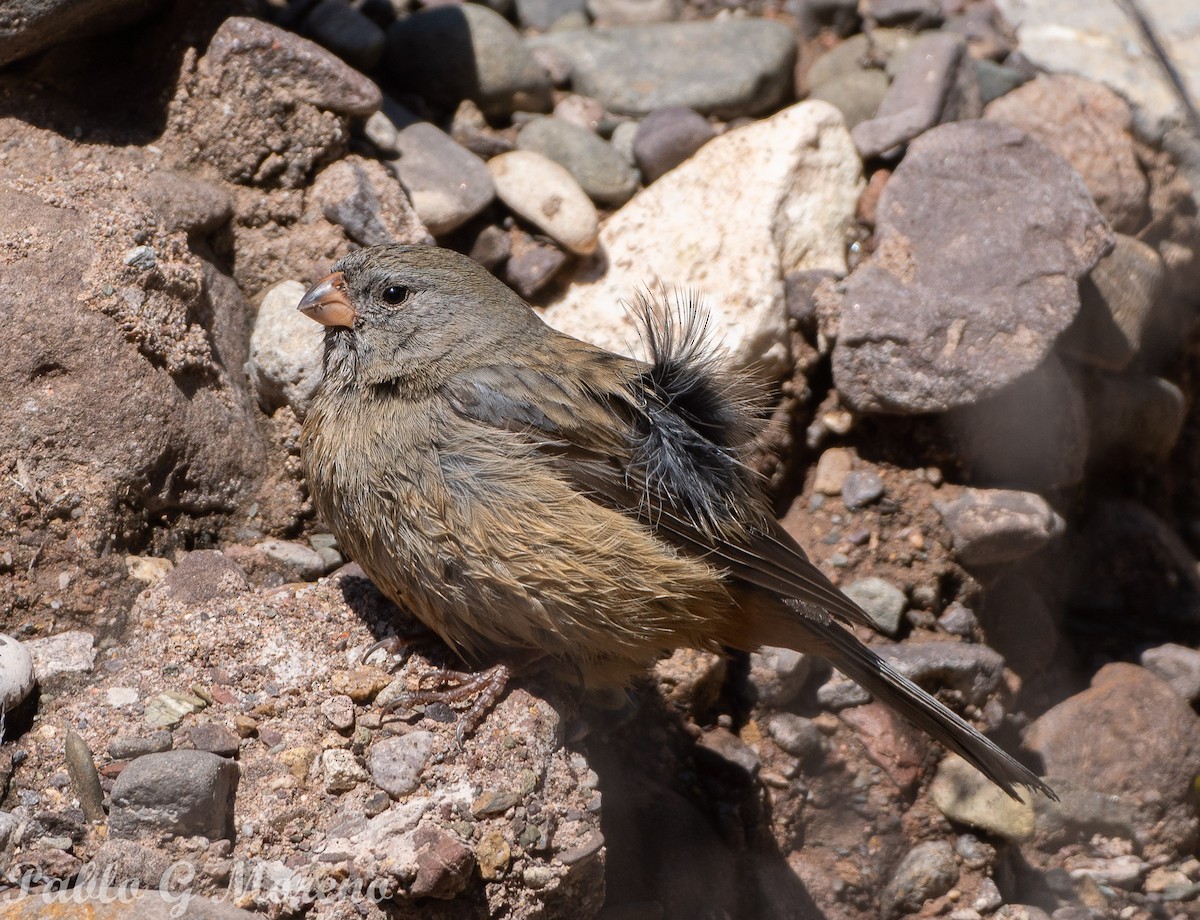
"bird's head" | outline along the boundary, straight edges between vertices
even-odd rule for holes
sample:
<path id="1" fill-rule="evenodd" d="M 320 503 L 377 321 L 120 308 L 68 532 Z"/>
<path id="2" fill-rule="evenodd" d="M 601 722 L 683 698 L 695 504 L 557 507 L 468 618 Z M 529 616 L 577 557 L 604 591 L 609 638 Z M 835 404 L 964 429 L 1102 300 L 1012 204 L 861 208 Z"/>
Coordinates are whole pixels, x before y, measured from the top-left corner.
<path id="1" fill-rule="evenodd" d="M 301 312 L 326 326 L 324 367 L 326 387 L 357 388 L 395 383 L 412 392 L 435 387 L 451 375 L 496 356 L 498 349 L 510 348 L 543 326 L 531 309 L 515 294 L 474 261 L 453 251 L 427 246 L 383 245 L 355 251 L 335 264 L 333 272 L 310 289 L 297 306 Z"/>

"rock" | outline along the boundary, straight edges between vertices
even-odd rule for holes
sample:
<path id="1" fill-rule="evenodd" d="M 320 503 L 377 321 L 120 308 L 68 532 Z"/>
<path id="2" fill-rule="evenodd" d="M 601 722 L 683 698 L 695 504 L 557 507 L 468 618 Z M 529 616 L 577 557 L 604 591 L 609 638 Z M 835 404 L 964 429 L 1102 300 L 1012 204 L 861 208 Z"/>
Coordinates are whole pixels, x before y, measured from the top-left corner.
<path id="1" fill-rule="evenodd" d="M 620 304 L 649 283 L 663 290 L 695 290 L 709 310 L 710 328 L 737 365 L 757 367 L 761 374 L 779 375 L 787 364 L 784 276 L 789 272 L 817 268 L 845 272 L 845 248 L 863 180 L 839 113 L 822 103 L 801 103 L 760 122 L 728 132 L 704 146 L 693 157 L 643 191 L 606 221 L 600 239 L 607 267 L 594 263 L 581 269 L 562 299 L 548 309 L 544 318 L 554 327 L 612 350 L 622 351 L 638 340 L 633 321 Z"/>
<path id="2" fill-rule="evenodd" d="M 985 108 L 992 102 L 1023 84 L 1030 78 L 1028 74 L 1016 68 L 1003 65 L 987 59 L 975 59 L 974 63 L 981 102 Z"/>
<path id="3" fill-rule="evenodd" d="M 372 780 L 390 796 L 397 799 L 412 793 L 420 786 L 422 772 L 434 747 L 435 737 L 431 732 L 416 730 L 397 736 L 377 740 L 371 746 L 368 757 L 368 767 Z"/>
<path id="4" fill-rule="evenodd" d="M 903 591 L 884 579 L 873 577 L 869 577 L 856 580 L 843 589 L 844 593 L 867 613 L 878 629 L 886 635 L 893 636 L 898 633 L 903 614 L 908 605 L 907 598 Z"/>
<path id="5" fill-rule="evenodd" d="M 1043 363 L 1058 337 L 1079 312 L 1078 282 L 1112 246 L 1111 235 L 1077 174 L 1057 155 L 1014 128 L 978 120 L 942 125 L 916 139 L 884 188 L 878 207 L 875 253 L 849 275 L 833 359 L 835 383 L 841 398 L 851 409 L 903 413 L 935 412 L 972 404 L 1005 388 Z"/>
<path id="6" fill-rule="evenodd" d="M 1011 124 L 1027 132 L 1061 155 L 1081 174 L 1099 209 L 1118 233 L 1134 234 L 1144 225 L 1148 217 L 1148 181 L 1139 163 L 1132 133 L 1132 116 L 1128 104 L 1118 95 L 1099 83 L 1073 75 L 1041 75 L 994 102 L 987 108 L 986 117 Z"/>
<path id="7" fill-rule="evenodd" d="M 685 161 L 716 136 L 716 131 L 707 119 L 692 109 L 682 106 L 668 106 L 651 111 L 636 127 L 632 145 L 633 157 L 647 185 Z"/>
<path id="8" fill-rule="evenodd" d="M 758 755 L 747 745 L 731 732 L 719 726 L 706 731 L 696 743 L 697 766 L 729 776 L 736 782 L 748 783 L 757 776 L 761 765 Z"/>
<path id="9" fill-rule="evenodd" d="M 247 372 L 260 406 L 270 414 L 283 405 L 290 406 L 302 419 L 323 377 L 322 363 L 324 328 L 299 312 L 297 307 L 307 288 L 300 281 L 282 281 L 270 289 L 260 304 L 250 342 L 250 359 L 247 366 Z"/>
<path id="10" fill-rule="evenodd" d="M 401 157 L 390 164 L 406 190 L 421 221 L 436 238 L 455 230 L 490 204 L 495 196 L 495 187 L 487 168 L 481 159 L 455 142 L 446 134 L 428 122 L 415 122 L 399 128 L 396 145 Z"/>
<path id="11" fill-rule="evenodd" d="M 125 556 L 125 565 L 130 577 L 149 586 L 157 585 L 175 566 L 171 560 L 159 557 L 147 556 Z"/>
<path id="12" fill-rule="evenodd" d="M 937 808 L 950 820 L 981 829 L 1011 841 L 1029 840 L 1034 834 L 1036 814 L 1030 801 L 1012 799 L 972 766 L 956 754 L 949 753 L 939 763 L 936 775 L 930 786 L 930 795 Z"/>
<path id="13" fill-rule="evenodd" d="M 1080 284 L 1081 310 L 1076 322 L 1061 337 L 1057 347 L 1060 352 L 1098 367 L 1111 370 L 1122 370 L 1139 354 L 1161 310 L 1165 272 L 1162 260 L 1155 249 L 1131 237 L 1115 234 L 1115 247 Z"/>
<path id="14" fill-rule="evenodd" d="M 1120 801 L 1116 796 L 1105 794 L 1076 785 L 1072 778 L 1056 778 L 1052 781 L 1059 798 L 1058 802 L 1043 796 L 1032 797 L 1035 816 L 1035 844 L 1046 853 L 1067 845 L 1090 841 L 1097 835 L 1127 840 L 1137 840 L 1140 836 L 1136 809 L 1132 804 Z"/>
<path id="15" fill-rule="evenodd" d="M 330 165 L 319 173 L 312 187 L 312 195 L 329 221 L 342 227 L 348 237 L 364 247 L 388 243 L 416 244 L 433 242 L 396 177 L 382 164 L 377 161 L 353 155 Z M 403 147 L 397 136 L 396 147 L 402 153 Z"/>
<path id="16" fill-rule="evenodd" d="M 750 654 L 750 670 L 749 681 L 761 705 L 776 708 L 784 707 L 798 696 L 812 672 L 813 658 L 790 649 L 777 647 L 764 646 Z"/>
<path id="17" fill-rule="evenodd" d="M 1139 663 L 1153 674 L 1165 681 L 1184 699 L 1192 703 L 1200 698 L 1200 651 L 1173 643 L 1166 643 L 1144 650 L 1139 657 Z"/>
<path id="18" fill-rule="evenodd" d="M 859 0 L 858 11 L 861 16 L 880 26 L 906 25 L 919 29 L 935 28 L 942 23 L 943 16 L 941 4 L 935 0 Z"/>
<path id="19" fill-rule="evenodd" d="M 144 17 L 157 8 L 166 5 L 152 0 L 48 0 L 17 0 L 5 7 L 3 22 L 0 26 L 0 67 L 65 41 L 76 40 L 120 29 Z"/>
<path id="20" fill-rule="evenodd" d="M 965 566 L 987 566 L 1013 562 L 1033 554 L 1065 531 L 1065 522 L 1041 496 L 1033 493 L 995 489 L 964 489 L 960 495 L 948 501 L 935 501 L 934 505 L 951 534 L 956 555 Z"/>
<path id="21" fill-rule="evenodd" d="M 144 176 L 133 192 L 137 199 L 153 212 L 164 228 L 171 232 L 182 231 L 204 234 L 212 232 L 229 221 L 233 214 L 233 203 L 228 193 L 215 185 L 197 178 L 184 176 L 167 169 L 157 169 Z"/>
<path id="22" fill-rule="evenodd" d="M 249 589 L 249 583 L 243 570 L 234 562 L 218 551 L 198 550 L 182 555 L 178 563 L 154 589 L 158 595 L 186 605 L 193 605 L 220 598 L 226 598 Z"/>
<path id="23" fill-rule="evenodd" d="M 238 908 L 230 903 L 226 893 L 212 899 L 188 890 L 185 901 L 182 892 L 158 886 L 172 875 L 165 869 L 163 873 L 139 886 L 125 889 L 99 889 L 97 894 L 72 894 L 69 902 L 57 901 L 47 902 L 42 894 L 31 894 L 5 903 L 4 920 L 71 920 L 80 916 L 102 920 L 146 920 L 157 917 L 170 917 L 173 911 L 180 920 L 257 920 L 262 913 Z M 100 877 L 92 876 L 93 883 Z M 81 887 L 70 890 L 82 891 Z M 53 878 L 63 877 L 47 874 Z"/>
<path id="24" fill-rule="evenodd" d="M 176 691 L 166 691 L 148 699 L 144 708 L 144 722 L 153 727 L 173 727 L 181 722 L 186 716 L 200 711 L 206 707 L 206 702 L 201 698 L 192 694 Z"/>
<path id="25" fill-rule="evenodd" d="M 765 113 L 784 102 L 789 92 L 796 51 L 795 40 L 790 30 L 781 23 L 762 19 L 729 19 L 588 29 L 553 33 L 529 40 L 532 48 L 550 48 L 570 61 L 572 90 L 600 101 L 609 111 L 639 117 L 666 106 L 684 106 L 726 119 Z"/>
<path id="26" fill-rule="evenodd" d="M 855 125 L 851 135 L 861 156 L 865 159 L 875 157 L 909 141 L 940 123 L 978 117 L 981 109 L 974 68 L 967 54 L 966 42 L 962 37 L 946 32 L 934 32 L 917 38 L 903 56 L 903 60 L 874 117 Z"/>
<path id="27" fill-rule="evenodd" d="M 1200 188 L 1200 141 L 1183 125 L 1185 120 L 1180 102 L 1163 74 L 1156 58 L 1146 47 L 1139 32 L 1118 4 L 1077 4 L 1067 0 L 1049 0 L 1043 3 L 1026 0 L 999 0 L 996 5 L 1005 20 L 1015 29 L 1019 53 L 1045 72 L 1074 74 L 1106 85 L 1130 104 L 1136 133 L 1150 143 L 1164 142 L 1186 165 L 1193 188 Z M 1168 0 L 1148 0 L 1141 6 L 1168 48 L 1186 83 L 1195 86 L 1200 75 L 1200 60 L 1194 38 L 1194 9 Z"/>
<path id="28" fill-rule="evenodd" d="M 952 847 L 948 842 L 939 840 L 919 842 L 904 857 L 894 871 L 890 880 L 879 897 L 886 917 L 896 917 L 904 913 L 917 911 L 928 899 L 939 897 L 949 891 L 958 880 L 959 872 Z"/>
<path id="29" fill-rule="evenodd" d="M 0 634 L 0 715 L 17 707 L 29 694 L 34 688 L 35 682 L 34 660 L 28 649 L 24 645 L 8 635 Z"/>
<path id="30" fill-rule="evenodd" d="M 66 733 L 64 748 L 64 758 L 73 790 L 88 821 L 99 822 L 105 821 L 107 816 L 103 806 L 103 791 L 92 751 L 79 735 L 69 728 Z"/>
<path id="31" fill-rule="evenodd" d="M 1083 479 L 1090 435 L 1087 411 L 1080 382 L 1057 356 L 1051 355 L 1041 366 L 993 396 L 952 411 L 946 420 L 956 439 L 961 460 L 982 485 L 1005 485 L 1037 490 L 1074 484 Z M 1036 413 L 1030 412 L 1031 405 L 1039 407 Z"/>
<path id="32" fill-rule="evenodd" d="M 429 7 L 393 23 L 388 30 L 384 65 L 391 77 L 395 92 L 414 92 L 435 107 L 450 113 L 462 99 L 472 99 L 490 118 L 502 118 L 516 111 L 549 111 L 551 86 L 547 72 L 535 61 L 518 33 L 501 15 L 482 5 L 469 4 Z"/>
<path id="33" fill-rule="evenodd" d="M 865 68 L 826 81 L 813 89 L 807 98 L 824 101 L 836 107 L 842 114 L 848 128 L 853 129 L 876 116 L 890 86 L 887 76 L 882 70 Z"/>
<path id="34" fill-rule="evenodd" d="M 118 777 L 112 789 L 109 834 L 115 838 L 136 839 L 144 835 L 165 834 L 177 837 L 204 836 L 213 839 L 229 838 L 232 832 L 233 800 L 238 774 L 237 766 L 231 761 L 207 752 L 180 750 L 146 755 L 130 762 Z"/>
<path id="35" fill-rule="evenodd" d="M 728 673 L 727 663 L 724 657 L 695 649 L 683 648 L 674 651 L 671 655 L 656 662 L 652 670 L 653 676 L 664 696 L 681 710 L 702 713 L 710 711 L 718 701 Z"/>
<path id="36" fill-rule="evenodd" d="M 114 760 L 131 760 L 148 754 L 165 752 L 171 750 L 173 741 L 172 733 L 166 729 L 161 729 L 142 736 L 118 736 L 111 741 L 108 746 L 109 756 Z"/>
<path id="37" fill-rule="evenodd" d="M 1146 670 L 1128 663 L 1107 664 L 1094 676 L 1091 687 L 1055 706 L 1031 725 L 1025 736 L 1026 745 L 1041 756 L 1048 776 L 1068 776 L 1075 785 L 1113 796 L 1137 808 L 1141 838 L 1181 851 L 1194 846 L 1200 825 L 1197 815 L 1197 793 L 1193 784 L 1195 765 L 1200 757 L 1200 718 L 1169 685 Z"/>
<path id="38" fill-rule="evenodd" d="M 851 471 L 855 453 L 849 448 L 829 448 L 822 452 L 817 462 L 813 483 L 813 492 L 825 495 L 838 495 L 842 492 L 845 482 Z"/>
<path id="39" fill-rule="evenodd" d="M 96 655 L 95 638 L 91 633 L 76 630 L 41 639 L 31 639 L 23 644 L 32 657 L 38 682 L 44 684 L 63 674 L 91 672 L 94 668 Z"/>
<path id="40" fill-rule="evenodd" d="M 307 35 L 345 60 L 361 71 L 371 71 L 379 62 L 384 52 L 385 36 L 383 30 L 357 8 L 338 0 L 321 0 L 305 15 L 302 25 L 303 30 Z"/>
<path id="41" fill-rule="evenodd" d="M 236 757 L 239 750 L 239 738 L 234 732 L 225 726 L 214 722 L 202 722 L 191 726 L 187 729 L 186 734 L 194 749 L 211 753 L 224 757 Z"/>
<path id="42" fill-rule="evenodd" d="M 782 712 L 771 715 L 767 725 L 770 735 L 784 751 L 799 759 L 803 763 L 812 764 L 818 762 L 824 755 L 829 746 L 824 735 L 812 720 L 792 713 Z"/>
<path id="43" fill-rule="evenodd" d="M 678 19 L 682 8 L 682 0 L 588 0 L 587 9 L 597 27 L 645 25 L 652 23 L 669 22 Z"/>
<path id="44" fill-rule="evenodd" d="M 1058 661 L 1062 631 L 1059 620 L 1035 585 L 1020 576 L 1009 576 L 989 585 L 981 615 L 984 622 L 989 646 L 1002 654 L 1009 666 L 1024 677 L 1044 673 Z"/>
<path id="45" fill-rule="evenodd" d="M 1051 920 L 1050 915 L 1036 906 L 1017 904 L 1008 904 L 1000 907 L 993 916 L 998 920 Z"/>
<path id="46" fill-rule="evenodd" d="M 593 205 L 572 175 L 557 163 L 540 154 L 527 150 L 517 150 L 497 156 L 487 163 L 498 197 L 519 216 L 529 221 L 567 249 L 579 255 L 587 255 L 595 249 L 598 235 L 598 216 Z"/>
<path id="47" fill-rule="evenodd" d="M 1166 457 L 1175 446 L 1180 436 L 1187 413 L 1187 399 L 1179 388 L 1167 380 L 1147 375 L 1121 375 L 1095 374 L 1087 391 L 1089 430 L 1089 455 L 1096 458 L 1121 456 Z"/>
<path id="48" fill-rule="evenodd" d="M 950 634 L 965 638 L 969 638 L 974 635 L 979 626 L 978 619 L 973 611 L 957 602 L 952 602 L 938 618 L 938 625 L 944 630 Z"/>
<path id="49" fill-rule="evenodd" d="M 959 693 L 968 704 L 982 706 L 1000 687 L 1004 678 L 1004 659 L 988 646 L 948 641 L 925 641 L 876 646 L 875 650 L 905 677 L 925 687 L 946 686 Z"/>
<path id="50" fill-rule="evenodd" d="M 841 493 L 844 503 L 848 509 L 854 510 L 872 503 L 881 498 L 885 492 L 885 486 L 878 474 L 871 470 L 852 471 L 846 475 L 842 484 Z"/>
<path id="51" fill-rule="evenodd" d="M 417 847 L 416 860 L 416 875 L 410 888 L 410 895 L 415 898 L 451 899 L 466 887 L 475 866 L 475 857 L 471 850 L 450 833 L 437 827 L 426 826 L 417 829 L 412 836 Z"/>
<path id="52" fill-rule="evenodd" d="M 317 551 L 305 545 L 291 541 L 279 540 L 268 540 L 256 545 L 255 550 L 280 567 L 294 580 L 313 581 L 325 574 L 326 570 L 325 561 Z"/>
<path id="53" fill-rule="evenodd" d="M 817 691 L 817 701 L 822 708 L 837 712 L 853 707 L 869 703 L 872 699 L 870 693 L 848 677 L 835 670 L 827 681 L 820 686 Z"/>
<path id="54" fill-rule="evenodd" d="M 15 842 L 17 833 L 20 828 L 20 823 L 18 819 L 8 812 L 0 812 L 0 848 L 7 849 L 10 842 Z"/>
<path id="55" fill-rule="evenodd" d="M 509 236 L 512 248 L 504 266 L 503 275 L 504 281 L 526 300 L 534 298 L 544 287 L 554 280 L 570 258 L 557 246 L 540 241 L 519 230 L 514 230 Z"/>
<path id="56" fill-rule="evenodd" d="M 359 764 L 353 752 L 339 748 L 323 750 L 320 756 L 320 765 L 326 791 L 335 795 L 350 792 L 360 783 L 367 779 L 367 774 Z"/>
<path id="57" fill-rule="evenodd" d="M 618 207 L 626 202 L 637 190 L 637 175 L 621 158 L 613 148 L 592 132 L 556 118 L 541 118 L 529 122 L 518 132 L 517 149 L 532 151 L 550 159 L 567 169 L 591 199 L 601 206 Z"/>
<path id="58" fill-rule="evenodd" d="M 543 31 L 549 29 L 566 16 L 582 13 L 586 7 L 586 0 L 516 0 L 516 13 L 518 22 L 522 27 Z"/>
<path id="59" fill-rule="evenodd" d="M 576 93 L 567 93 L 555 104 L 552 114 L 554 118 L 575 125 L 592 133 L 599 133 L 601 125 L 611 123 L 612 118 L 600 103 L 593 99 Z M 636 127 L 636 122 L 624 121 L 619 124 L 632 124 Z"/>

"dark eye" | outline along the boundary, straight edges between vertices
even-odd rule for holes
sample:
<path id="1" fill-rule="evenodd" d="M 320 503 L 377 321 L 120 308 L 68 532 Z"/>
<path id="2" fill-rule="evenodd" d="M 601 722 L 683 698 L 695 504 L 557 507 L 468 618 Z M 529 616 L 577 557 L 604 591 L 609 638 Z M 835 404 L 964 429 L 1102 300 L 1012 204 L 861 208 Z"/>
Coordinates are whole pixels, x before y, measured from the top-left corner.
<path id="1" fill-rule="evenodd" d="M 409 291 L 407 287 L 400 285 L 390 285 L 382 292 L 382 298 L 388 305 L 398 305 L 404 302 L 409 296 Z"/>

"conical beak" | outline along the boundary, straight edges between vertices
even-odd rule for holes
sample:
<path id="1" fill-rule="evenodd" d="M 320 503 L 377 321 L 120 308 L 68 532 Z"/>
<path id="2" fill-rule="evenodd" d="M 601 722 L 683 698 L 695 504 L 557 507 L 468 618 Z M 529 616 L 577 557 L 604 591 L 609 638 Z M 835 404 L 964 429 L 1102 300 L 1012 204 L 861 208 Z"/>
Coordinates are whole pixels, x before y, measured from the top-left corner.
<path id="1" fill-rule="evenodd" d="M 336 326 L 351 327 L 355 321 L 356 313 L 345 290 L 344 277 L 342 272 L 334 272 L 310 288 L 298 304 L 298 309 L 308 317 L 326 326 Z"/>

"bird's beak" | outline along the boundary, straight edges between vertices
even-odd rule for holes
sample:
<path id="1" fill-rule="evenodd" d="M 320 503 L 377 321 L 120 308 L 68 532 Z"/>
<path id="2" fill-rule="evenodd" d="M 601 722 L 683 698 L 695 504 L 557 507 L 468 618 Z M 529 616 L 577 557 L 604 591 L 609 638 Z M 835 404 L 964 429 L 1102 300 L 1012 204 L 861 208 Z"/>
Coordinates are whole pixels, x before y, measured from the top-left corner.
<path id="1" fill-rule="evenodd" d="M 346 293 L 343 272 L 334 272 L 310 288 L 298 304 L 298 309 L 308 317 L 326 326 L 336 326 L 351 327 L 355 321 L 356 313 Z"/>

